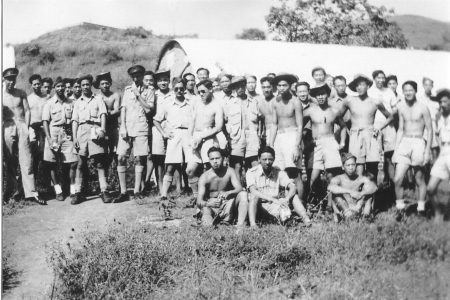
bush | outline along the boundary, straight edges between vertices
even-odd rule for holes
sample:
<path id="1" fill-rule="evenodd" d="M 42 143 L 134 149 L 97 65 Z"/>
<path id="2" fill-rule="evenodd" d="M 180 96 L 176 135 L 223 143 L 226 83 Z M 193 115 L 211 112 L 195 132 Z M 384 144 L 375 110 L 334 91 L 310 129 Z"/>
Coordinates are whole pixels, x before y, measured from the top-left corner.
<path id="1" fill-rule="evenodd" d="M 123 34 L 125 36 L 139 37 L 137 38 L 145 39 L 152 35 L 152 32 L 147 30 L 140 26 L 138 27 L 133 27 L 125 29 L 125 30 Z"/>
<path id="2" fill-rule="evenodd" d="M 55 54 L 52 52 L 45 51 L 40 55 L 39 62 L 40 65 L 44 65 L 48 63 L 52 64 L 55 60 Z"/>
<path id="3" fill-rule="evenodd" d="M 32 45 L 28 45 L 23 48 L 22 53 L 23 56 L 35 57 L 39 55 L 40 53 L 41 47 L 37 44 L 30 44 Z"/>
<path id="4" fill-rule="evenodd" d="M 124 59 L 119 55 L 120 51 L 120 49 L 116 48 L 108 48 L 104 50 L 103 50 L 102 54 L 104 58 L 104 65 L 106 65 L 120 61 Z"/>

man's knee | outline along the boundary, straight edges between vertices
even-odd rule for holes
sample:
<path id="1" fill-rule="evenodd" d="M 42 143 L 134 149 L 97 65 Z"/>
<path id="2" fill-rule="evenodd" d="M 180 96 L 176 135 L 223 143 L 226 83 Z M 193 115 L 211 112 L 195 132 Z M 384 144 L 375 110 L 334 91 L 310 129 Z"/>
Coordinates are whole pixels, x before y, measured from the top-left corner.
<path id="1" fill-rule="evenodd" d="M 212 210 L 208 207 L 203 207 L 202 210 L 202 216 L 201 221 L 202 219 L 202 225 L 205 226 L 212 226 L 213 224 Z"/>
<path id="2" fill-rule="evenodd" d="M 248 195 L 246 191 L 242 191 L 238 193 L 236 197 L 237 203 L 239 205 L 248 205 Z"/>

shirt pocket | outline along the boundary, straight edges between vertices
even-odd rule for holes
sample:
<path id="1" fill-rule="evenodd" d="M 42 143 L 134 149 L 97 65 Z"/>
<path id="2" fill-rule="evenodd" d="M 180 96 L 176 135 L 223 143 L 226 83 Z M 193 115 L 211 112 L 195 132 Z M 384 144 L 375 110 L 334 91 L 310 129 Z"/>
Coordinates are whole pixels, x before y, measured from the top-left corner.
<path id="1" fill-rule="evenodd" d="M 93 118 L 98 118 L 99 110 L 99 109 L 98 105 L 91 105 L 89 108 L 90 117 Z"/>
<path id="2" fill-rule="evenodd" d="M 60 107 L 52 107 L 51 110 L 51 120 L 56 123 L 57 122 L 61 121 L 63 117 L 63 109 Z"/>

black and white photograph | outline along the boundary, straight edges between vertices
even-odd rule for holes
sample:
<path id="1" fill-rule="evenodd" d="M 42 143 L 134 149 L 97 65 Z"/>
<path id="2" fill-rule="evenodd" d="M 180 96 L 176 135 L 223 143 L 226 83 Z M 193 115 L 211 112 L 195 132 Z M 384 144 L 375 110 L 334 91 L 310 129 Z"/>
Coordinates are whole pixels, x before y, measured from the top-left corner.
<path id="1" fill-rule="evenodd" d="M 297 299 L 343 300 L 364 299 L 450 299 L 450 0 L 2 0 L 2 130 L 1 299 Z"/>

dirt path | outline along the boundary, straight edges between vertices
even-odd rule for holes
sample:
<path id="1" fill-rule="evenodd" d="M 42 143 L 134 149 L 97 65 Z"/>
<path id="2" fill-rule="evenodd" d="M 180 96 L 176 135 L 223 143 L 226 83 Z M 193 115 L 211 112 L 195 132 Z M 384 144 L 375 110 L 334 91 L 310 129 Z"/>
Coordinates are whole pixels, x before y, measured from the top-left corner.
<path id="1" fill-rule="evenodd" d="M 178 226 L 181 220 L 176 220 L 168 222 L 161 221 L 161 217 L 156 202 L 138 206 L 134 201 L 130 201 L 118 204 L 104 204 L 99 198 L 95 198 L 76 206 L 70 205 L 69 200 L 63 202 L 49 201 L 47 206 L 30 206 L 24 208 L 14 215 L 3 217 L 3 246 L 10 254 L 11 264 L 19 274 L 17 279 L 18 285 L 8 291 L 2 296 L 6 299 L 40 299 L 49 297 L 53 279 L 52 270 L 47 262 L 50 245 L 55 242 L 76 241 L 77 235 L 86 230 L 107 228 L 108 224 L 115 222 L 138 222 L 153 223 L 157 225 L 165 224 Z"/>

